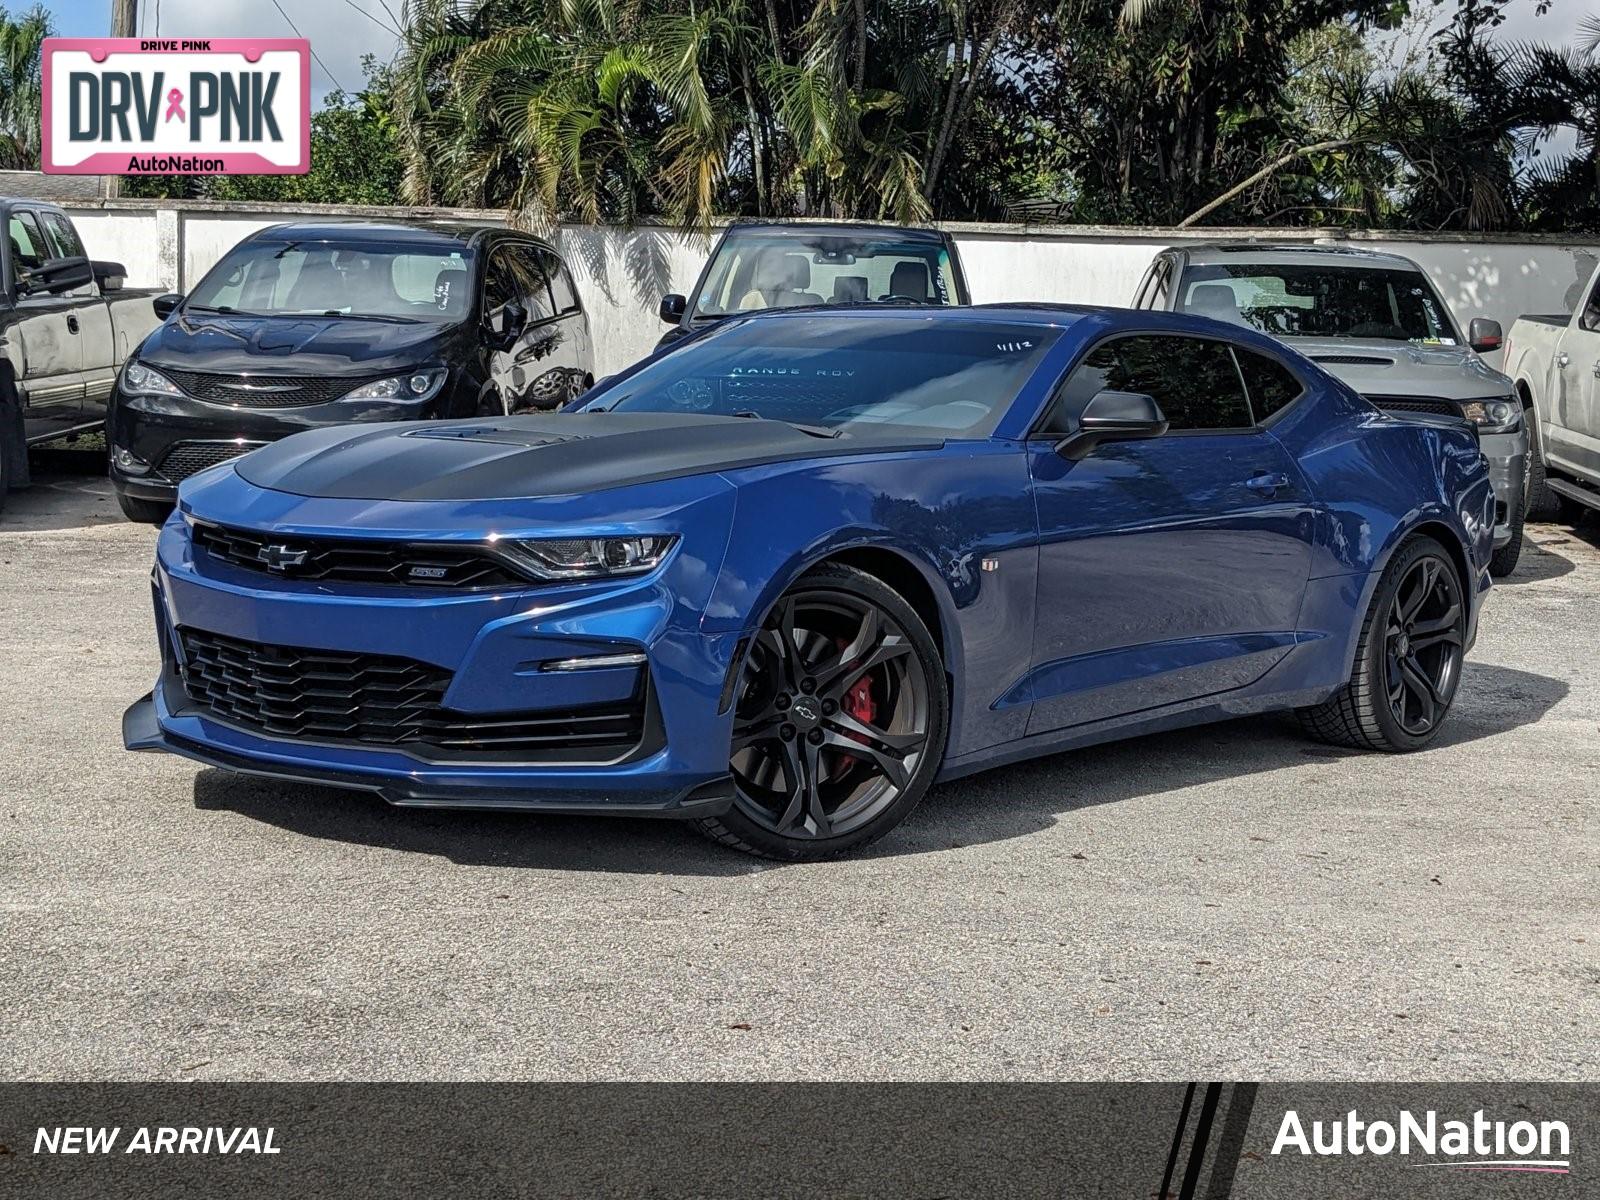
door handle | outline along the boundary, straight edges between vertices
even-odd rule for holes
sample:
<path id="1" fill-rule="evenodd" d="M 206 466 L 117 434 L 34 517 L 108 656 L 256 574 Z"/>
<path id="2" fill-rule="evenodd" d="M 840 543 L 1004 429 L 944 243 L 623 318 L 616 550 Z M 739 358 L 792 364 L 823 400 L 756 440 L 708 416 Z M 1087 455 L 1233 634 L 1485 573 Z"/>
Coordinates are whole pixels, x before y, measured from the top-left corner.
<path id="1" fill-rule="evenodd" d="M 1596 378 L 1600 378 L 1600 360 L 1597 360 L 1594 366 L 1593 373 Z"/>
<path id="2" fill-rule="evenodd" d="M 1280 489 L 1287 488 L 1290 482 L 1286 474 L 1280 473 L 1263 473 L 1245 481 L 1244 486 L 1249 489 L 1270 498 L 1274 496 Z"/>
<path id="3" fill-rule="evenodd" d="M 1565 370 L 1570 361 L 1570 357 L 1568 353 L 1563 351 L 1558 354 L 1555 361 L 1558 369 Z"/>
<path id="4" fill-rule="evenodd" d="M 75 334 L 79 332 L 80 326 L 78 318 L 75 314 L 69 314 L 66 321 L 67 328 L 70 333 Z"/>

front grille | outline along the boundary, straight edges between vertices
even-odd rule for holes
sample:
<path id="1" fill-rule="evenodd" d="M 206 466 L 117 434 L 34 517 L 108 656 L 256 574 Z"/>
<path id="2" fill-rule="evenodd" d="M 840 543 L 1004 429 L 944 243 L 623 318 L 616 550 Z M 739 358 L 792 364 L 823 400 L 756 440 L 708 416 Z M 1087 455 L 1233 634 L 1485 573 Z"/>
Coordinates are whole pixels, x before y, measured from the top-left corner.
<path id="1" fill-rule="evenodd" d="M 1370 395 L 1365 397 L 1379 408 L 1392 411 L 1430 413 L 1458 417 L 1462 415 L 1460 407 L 1452 402 L 1434 398 Z"/>
<path id="2" fill-rule="evenodd" d="M 186 441 L 173 444 L 156 465 L 156 470 L 171 482 L 179 482 L 200 471 L 243 455 L 265 444 L 260 442 L 227 441 L 219 442 Z"/>
<path id="3" fill-rule="evenodd" d="M 646 704 L 642 685 L 628 700 L 606 705 L 551 711 L 464 715 L 440 704 L 452 678 L 450 671 L 407 658 L 260 644 L 190 628 L 177 630 L 183 650 L 181 680 L 190 701 L 223 721 L 275 738 L 318 743 L 339 743 L 407 749 L 428 757 L 504 757 L 553 762 L 613 761 L 637 747 L 644 737 Z"/>
<path id="4" fill-rule="evenodd" d="M 311 376 L 222 374 L 164 368 L 160 370 L 186 394 L 208 402 L 255 408 L 294 407 L 325 403 L 337 399 L 378 376 L 354 378 L 332 378 Z"/>
<path id="5" fill-rule="evenodd" d="M 530 582 L 478 546 L 291 537 L 234 529 L 196 521 L 192 538 L 210 557 L 238 567 L 288 579 L 451 589 L 531 586 Z"/>

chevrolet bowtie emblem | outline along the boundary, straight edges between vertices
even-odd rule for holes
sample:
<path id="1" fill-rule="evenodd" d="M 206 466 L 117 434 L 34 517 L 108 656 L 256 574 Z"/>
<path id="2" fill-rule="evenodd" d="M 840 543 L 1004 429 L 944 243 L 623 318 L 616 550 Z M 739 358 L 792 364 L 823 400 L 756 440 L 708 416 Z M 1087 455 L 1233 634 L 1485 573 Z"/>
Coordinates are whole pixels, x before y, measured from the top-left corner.
<path id="1" fill-rule="evenodd" d="M 308 557 L 308 551 L 281 544 L 269 544 L 261 547 L 256 554 L 257 559 L 270 570 L 283 572 L 304 565 Z"/>

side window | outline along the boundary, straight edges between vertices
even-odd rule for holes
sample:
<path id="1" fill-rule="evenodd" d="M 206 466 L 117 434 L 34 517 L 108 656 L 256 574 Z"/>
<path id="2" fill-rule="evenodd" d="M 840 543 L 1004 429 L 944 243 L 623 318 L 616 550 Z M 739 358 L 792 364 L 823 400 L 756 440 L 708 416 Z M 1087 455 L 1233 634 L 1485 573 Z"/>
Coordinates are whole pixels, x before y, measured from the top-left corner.
<path id="1" fill-rule="evenodd" d="M 1157 259 L 1146 271 L 1138 286 L 1132 307 L 1139 309 L 1148 309 L 1154 280 L 1161 261 Z"/>
<path id="2" fill-rule="evenodd" d="M 555 314 L 549 287 L 539 262 L 537 247 L 515 244 L 506 248 L 505 257 L 517 300 L 526 309 L 530 326 L 549 319 Z"/>
<path id="3" fill-rule="evenodd" d="M 1162 258 L 1157 265 L 1154 286 L 1148 307 L 1155 310 L 1165 310 L 1169 307 L 1168 303 L 1174 271 L 1172 259 Z"/>
<path id="4" fill-rule="evenodd" d="M 562 314 L 578 311 L 581 307 L 569 272 L 561 258 L 553 251 L 540 250 L 539 256 L 550 285 L 556 314 Z"/>
<path id="5" fill-rule="evenodd" d="M 85 257 L 85 250 L 71 222 L 62 214 L 53 212 L 46 212 L 42 214 L 46 234 L 52 249 L 53 255 L 57 257 Z"/>
<path id="6" fill-rule="evenodd" d="M 1063 433 L 1071 429 L 1092 396 L 1101 389 L 1146 393 L 1157 401 L 1169 421 L 1171 430 L 1247 429 L 1252 426 L 1249 402 L 1228 344 L 1183 336 L 1138 335 L 1111 339 L 1095 347 L 1073 371 L 1060 391 L 1045 432 Z"/>
<path id="7" fill-rule="evenodd" d="M 1585 329 L 1591 331 L 1600 330 L 1600 277 L 1596 278 L 1595 284 L 1586 301 L 1580 318 L 1580 325 Z"/>
<path id="8" fill-rule="evenodd" d="M 1263 421 L 1291 403 L 1303 393 L 1303 386 L 1298 378 L 1284 366 L 1265 356 L 1235 346 L 1234 353 L 1245 381 L 1256 422 Z"/>
<path id="9" fill-rule="evenodd" d="M 19 268 L 32 269 L 38 268 L 49 254 L 42 232 L 34 214 L 27 211 L 14 211 L 9 221 L 8 230 L 14 262 Z"/>
<path id="10" fill-rule="evenodd" d="M 511 301 L 516 294 L 515 282 L 510 271 L 507 255 L 503 252 L 495 252 L 485 267 L 483 312 L 486 322 L 493 323 L 507 303 Z"/>

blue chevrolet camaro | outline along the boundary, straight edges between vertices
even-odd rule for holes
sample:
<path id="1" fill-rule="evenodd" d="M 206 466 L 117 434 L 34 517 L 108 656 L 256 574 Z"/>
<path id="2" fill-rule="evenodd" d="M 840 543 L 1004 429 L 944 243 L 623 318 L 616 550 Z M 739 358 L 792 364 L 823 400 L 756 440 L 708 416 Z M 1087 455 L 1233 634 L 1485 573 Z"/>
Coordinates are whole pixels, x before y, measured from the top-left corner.
<path id="1" fill-rule="evenodd" d="M 1487 586 L 1495 501 L 1473 431 L 1461 421 L 1389 416 L 1265 336 L 1188 316 L 1083 308 L 1012 306 L 944 310 L 869 308 L 772 313 L 736 320 L 602 383 L 573 412 L 460 422 L 339 427 L 300 434 L 190 479 L 159 539 L 154 594 L 163 676 L 125 716 L 125 741 L 242 772 L 371 791 L 395 804 L 684 817 L 730 847 L 793 860 L 829 855 L 872 841 L 902 820 L 934 781 L 1093 742 L 1265 710 L 1296 709 L 1313 736 L 1372 750 L 1415 750 L 1436 737 L 1453 700 Z"/>

